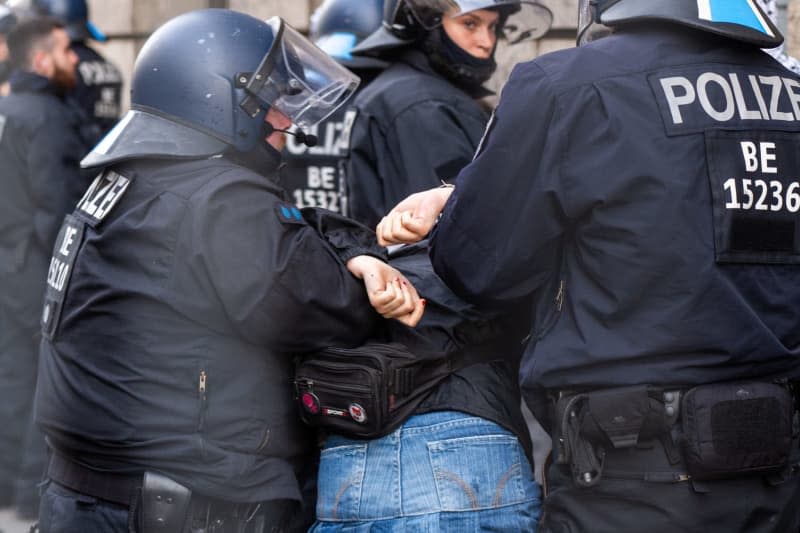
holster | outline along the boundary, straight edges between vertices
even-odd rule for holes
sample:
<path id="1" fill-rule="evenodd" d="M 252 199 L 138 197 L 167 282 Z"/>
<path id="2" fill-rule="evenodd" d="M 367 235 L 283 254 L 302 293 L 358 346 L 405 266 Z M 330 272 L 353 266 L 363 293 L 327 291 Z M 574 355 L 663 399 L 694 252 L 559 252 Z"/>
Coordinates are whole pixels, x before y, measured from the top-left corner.
<path id="1" fill-rule="evenodd" d="M 186 487 L 161 474 L 150 472 L 145 472 L 141 491 L 140 524 L 140 533 L 181 533 L 186 530 L 187 520 L 190 507 L 191 491 Z"/>
<path id="2" fill-rule="evenodd" d="M 557 402 L 556 409 L 559 422 L 559 464 L 570 464 L 575 483 L 580 486 L 592 486 L 601 479 L 607 450 L 635 447 L 644 439 L 657 438 L 665 441 L 665 448 L 669 455 L 672 450 L 669 431 L 675 417 L 665 409 L 665 402 L 660 398 L 663 393 L 645 385 L 593 391 L 571 395 L 562 395 Z"/>

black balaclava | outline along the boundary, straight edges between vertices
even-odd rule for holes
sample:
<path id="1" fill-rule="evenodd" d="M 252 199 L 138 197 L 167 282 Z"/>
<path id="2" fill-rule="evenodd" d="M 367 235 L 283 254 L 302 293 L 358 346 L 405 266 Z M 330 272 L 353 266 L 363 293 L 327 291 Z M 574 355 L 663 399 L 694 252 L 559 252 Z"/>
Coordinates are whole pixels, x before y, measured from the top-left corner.
<path id="1" fill-rule="evenodd" d="M 421 41 L 422 50 L 426 53 L 433 68 L 457 86 L 469 93 L 475 92 L 491 77 L 497 66 L 494 57 L 494 49 L 489 59 L 482 59 L 474 57 L 459 46 L 449 37 L 441 25 L 426 34 Z"/>
<path id="2" fill-rule="evenodd" d="M 281 161 L 281 153 L 269 144 L 265 139 L 271 131 L 266 124 L 262 127 L 259 134 L 262 141 L 256 143 L 253 149 L 245 153 L 239 151 L 234 148 L 227 150 L 224 155 L 229 159 L 240 165 L 244 166 L 257 173 L 265 176 L 277 182 L 278 178 L 277 171 Z"/>

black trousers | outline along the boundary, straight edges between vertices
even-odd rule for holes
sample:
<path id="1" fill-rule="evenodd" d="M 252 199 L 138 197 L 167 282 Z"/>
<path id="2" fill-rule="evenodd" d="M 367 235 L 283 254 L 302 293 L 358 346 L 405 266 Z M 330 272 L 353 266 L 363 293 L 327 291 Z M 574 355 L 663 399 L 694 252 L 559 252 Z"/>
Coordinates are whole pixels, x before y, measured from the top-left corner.
<path id="1" fill-rule="evenodd" d="M 597 484 L 587 488 L 577 486 L 572 480 L 569 465 L 551 464 L 547 471 L 545 500 L 538 533 L 794 533 L 800 531 L 800 448 L 796 437 L 789 466 L 781 474 L 768 477 L 744 477 L 728 480 L 697 482 L 690 480 L 676 481 L 686 470 L 682 460 L 673 466 L 668 462 L 666 452 L 659 441 L 650 441 L 636 448 L 609 451 L 606 457 L 603 476 Z"/>

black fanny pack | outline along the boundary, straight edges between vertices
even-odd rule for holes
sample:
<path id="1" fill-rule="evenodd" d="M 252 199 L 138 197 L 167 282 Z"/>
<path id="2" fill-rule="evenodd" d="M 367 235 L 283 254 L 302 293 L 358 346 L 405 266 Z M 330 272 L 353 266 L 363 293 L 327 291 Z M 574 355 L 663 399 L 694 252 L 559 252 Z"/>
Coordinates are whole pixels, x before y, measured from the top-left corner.
<path id="1" fill-rule="evenodd" d="M 371 439 L 387 435 L 399 427 L 410 416 L 433 389 L 454 371 L 477 362 L 473 357 L 455 359 L 447 356 L 425 357 L 410 352 L 404 345 L 396 343 L 370 343 L 354 348 L 331 347 L 304 357 L 297 363 L 294 381 L 296 396 L 302 419 L 309 425 L 352 437 Z"/>
<path id="2" fill-rule="evenodd" d="M 744 475 L 767 475 L 781 470 L 787 465 L 793 437 L 794 397 L 788 387 L 775 383 L 759 382 L 713 384 L 695 387 L 685 393 L 682 403 L 682 446 L 689 473 L 696 480 L 712 480 Z"/>

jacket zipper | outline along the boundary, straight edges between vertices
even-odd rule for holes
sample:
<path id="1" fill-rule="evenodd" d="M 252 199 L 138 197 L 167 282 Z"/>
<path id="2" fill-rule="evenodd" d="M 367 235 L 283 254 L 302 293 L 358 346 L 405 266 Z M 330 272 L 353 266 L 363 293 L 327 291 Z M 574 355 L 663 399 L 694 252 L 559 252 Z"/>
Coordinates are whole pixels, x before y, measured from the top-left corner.
<path id="1" fill-rule="evenodd" d="M 207 405 L 207 397 L 206 393 L 207 389 L 207 374 L 205 370 L 200 370 L 198 389 L 200 401 L 200 414 L 198 428 L 199 431 L 202 431 L 204 427 L 204 423 Z"/>
<path id="2" fill-rule="evenodd" d="M 565 287 L 566 281 L 563 279 L 561 279 L 555 300 L 557 311 L 560 313 L 562 310 L 565 298 Z"/>

